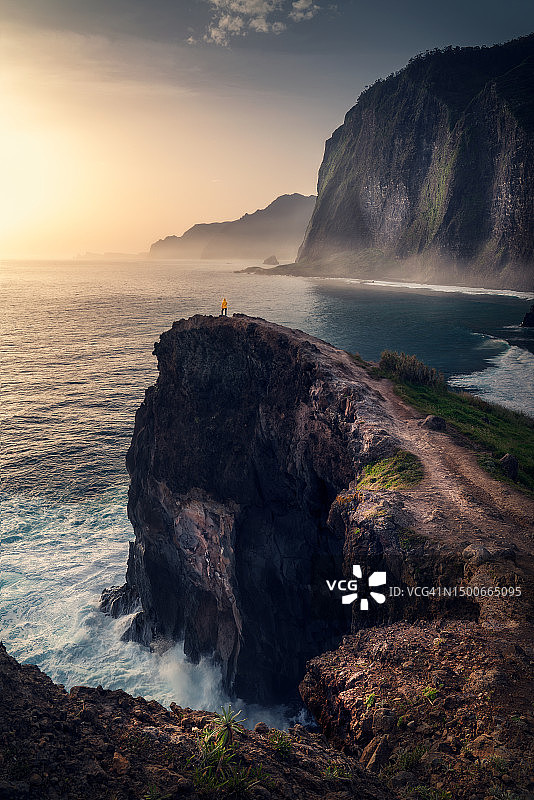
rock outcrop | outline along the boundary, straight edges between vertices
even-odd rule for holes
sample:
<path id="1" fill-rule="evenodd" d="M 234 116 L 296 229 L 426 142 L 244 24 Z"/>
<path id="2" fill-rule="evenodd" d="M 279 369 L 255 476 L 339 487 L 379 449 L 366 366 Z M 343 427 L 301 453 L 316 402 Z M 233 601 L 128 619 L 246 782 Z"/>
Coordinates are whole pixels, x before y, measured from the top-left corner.
<path id="1" fill-rule="evenodd" d="M 392 796 L 470 799 L 514 795 L 525 800 L 532 795 L 534 723 L 530 706 L 534 663 L 534 500 L 481 468 L 478 457 L 449 425 L 428 424 L 396 395 L 390 382 L 376 377 L 373 367 L 299 331 L 239 315 L 231 318 L 195 317 L 174 323 L 155 346 L 160 376 L 138 411 L 127 462 L 131 477 L 128 510 L 135 532 L 124 586 L 105 591 L 102 608 L 115 615 L 131 613 L 129 636 L 146 644 L 180 639 L 192 660 L 211 655 L 221 666 L 226 686 L 247 699 L 268 701 L 289 698 L 299 680 L 301 695 L 334 745 L 386 781 Z"/>
<path id="2" fill-rule="evenodd" d="M 522 322 L 522 327 L 534 327 L 534 305 L 533 303 L 530 309 L 525 315 Z"/>
<path id="3" fill-rule="evenodd" d="M 265 259 L 265 253 L 275 252 L 288 261 L 293 260 L 301 243 L 315 203 L 315 196 L 305 196 L 297 194 L 279 196 L 264 209 L 260 209 L 251 214 L 245 214 L 241 219 L 219 223 L 206 223 L 194 225 L 181 236 L 168 236 L 152 244 L 150 248 L 150 256 L 156 258 L 212 259 L 221 258 L 248 258 Z"/>
<path id="4" fill-rule="evenodd" d="M 387 582 L 386 601 L 371 614 L 353 603 L 352 632 L 337 649 L 312 659 L 300 687 L 302 697 L 329 739 L 338 747 L 359 757 L 360 761 L 403 797 L 422 796 L 461 799 L 514 796 L 526 800 L 534 793 L 534 718 L 530 699 L 534 682 L 534 561 L 532 544 L 534 503 L 476 469 L 475 457 L 436 426 L 425 427 L 383 386 L 382 392 L 392 419 L 398 411 L 397 431 L 403 445 L 413 447 L 425 467 L 425 480 L 408 490 L 361 489 L 370 480 L 362 478 L 353 490 L 339 494 L 331 508 L 329 524 L 344 540 L 345 569 L 352 564 L 366 565 L 366 572 L 384 570 Z"/>
<path id="5" fill-rule="evenodd" d="M 128 511 L 136 536 L 131 546 L 125 587 L 104 592 L 102 608 L 115 615 L 135 612 L 128 636 L 149 645 L 156 640 L 183 640 L 186 654 L 194 660 L 211 655 L 221 664 L 225 685 L 242 697 L 258 701 L 281 700 L 295 693 L 307 659 L 334 645 L 350 626 L 350 612 L 336 604 L 325 616 L 318 592 L 328 578 L 340 577 L 345 536 L 328 526 L 329 509 L 339 492 L 348 488 L 361 467 L 398 450 L 398 440 L 385 429 L 386 416 L 378 392 L 369 386 L 366 374 L 347 354 L 302 333 L 260 320 L 238 315 L 231 318 L 195 317 L 174 323 L 155 346 L 160 376 L 138 411 L 127 464 L 131 477 Z"/>
<path id="6" fill-rule="evenodd" d="M 0 799 L 9 800 L 129 800 L 133 798 L 164 798 L 170 800 L 199 797 L 209 800 L 236 796 L 239 785 L 251 787 L 239 795 L 255 800 L 293 800 L 297 798 L 320 800 L 332 792 L 340 799 L 357 796 L 363 800 L 389 800 L 391 796 L 378 780 L 363 769 L 355 758 L 341 753 L 328 744 L 323 735 L 309 732 L 297 724 L 284 735 L 260 723 L 254 731 L 244 730 L 236 735 L 232 765 L 233 784 L 219 776 L 213 779 L 203 765 L 200 748 L 201 736 L 212 728 L 216 717 L 208 712 L 181 708 L 173 703 L 168 710 L 156 702 L 133 697 L 121 690 L 107 691 L 102 688 L 76 687 L 67 692 L 34 666 L 18 664 L 0 645 Z M 281 740 L 284 746 L 282 755 L 277 745 Z"/>
<path id="7" fill-rule="evenodd" d="M 382 780 L 402 797 L 426 796 L 469 800 L 474 797 L 504 797 L 531 798 L 534 791 L 534 717 L 530 700 L 534 676 L 531 641 L 526 648 L 515 630 L 493 631 L 490 637 L 476 622 L 439 620 L 413 623 L 400 622 L 390 626 L 362 631 L 346 638 L 340 648 L 313 660 L 301 685 L 302 696 L 333 743 L 356 755 L 367 769 L 379 773 Z"/>
<path id="8" fill-rule="evenodd" d="M 406 68 L 366 89 L 327 143 L 319 174 L 317 202 L 293 271 L 302 274 L 328 274 L 367 278 L 397 278 L 456 284 L 533 289 L 534 279 L 534 34 L 492 48 L 453 48 L 427 53 L 412 59 Z"/>

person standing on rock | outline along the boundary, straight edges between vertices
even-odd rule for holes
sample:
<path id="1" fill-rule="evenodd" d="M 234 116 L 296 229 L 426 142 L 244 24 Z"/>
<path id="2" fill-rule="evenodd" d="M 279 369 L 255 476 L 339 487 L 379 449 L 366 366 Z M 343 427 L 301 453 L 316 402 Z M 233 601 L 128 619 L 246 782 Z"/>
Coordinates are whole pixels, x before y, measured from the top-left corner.
<path id="1" fill-rule="evenodd" d="M 227 316 L 227 312 L 228 306 L 227 301 L 225 297 L 223 297 L 221 305 L 221 316 Z"/>

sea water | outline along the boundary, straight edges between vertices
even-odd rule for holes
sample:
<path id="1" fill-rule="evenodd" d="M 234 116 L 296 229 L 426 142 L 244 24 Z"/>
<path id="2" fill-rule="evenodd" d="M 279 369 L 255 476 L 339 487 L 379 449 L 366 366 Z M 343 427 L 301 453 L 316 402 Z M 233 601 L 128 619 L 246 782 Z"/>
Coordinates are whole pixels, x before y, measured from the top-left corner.
<path id="1" fill-rule="evenodd" d="M 366 282 L 239 274 L 244 262 L 137 261 L 5 262 L 1 264 L 2 340 L 0 591 L 0 637 L 11 654 L 23 662 L 34 663 L 63 685 L 98 684 L 169 703 L 215 710 L 227 702 L 217 671 L 207 661 L 195 666 L 187 661 L 179 644 L 161 655 L 120 639 L 128 619 L 113 620 L 96 610 L 102 588 L 124 582 L 129 539 L 134 535 L 126 515 L 128 478 L 123 460 L 132 434 L 135 411 L 157 374 L 153 343 L 177 319 L 195 314 L 217 314 L 223 294 L 229 300 L 229 311 L 249 314 L 301 329 L 372 361 L 386 348 L 413 353 L 445 374 L 452 384 L 534 415 L 534 331 L 518 327 L 532 297 L 526 293 Z M 281 726 L 287 717 L 283 710 L 248 707 L 244 710 L 251 723 L 259 719 Z"/>

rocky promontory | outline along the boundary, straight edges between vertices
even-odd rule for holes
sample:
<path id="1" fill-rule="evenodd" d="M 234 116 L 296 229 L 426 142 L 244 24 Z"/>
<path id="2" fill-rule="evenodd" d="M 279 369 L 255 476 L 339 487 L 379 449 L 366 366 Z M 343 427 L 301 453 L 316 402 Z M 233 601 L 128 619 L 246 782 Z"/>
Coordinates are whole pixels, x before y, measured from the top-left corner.
<path id="1" fill-rule="evenodd" d="M 180 640 L 190 658 L 210 657 L 220 665 L 227 689 L 240 697 L 267 702 L 293 697 L 299 682 L 301 696 L 335 747 L 377 774 L 392 797 L 467 800 L 514 796 L 526 800 L 532 796 L 534 721 L 530 705 L 534 662 L 534 501 L 510 479 L 498 480 L 479 466 L 480 453 L 448 425 L 430 425 L 395 394 L 393 385 L 360 360 L 307 334 L 238 314 L 232 318 L 196 317 L 174 323 L 155 346 L 160 375 L 138 411 L 127 463 L 131 478 L 128 509 L 134 530 L 125 585 L 104 591 L 102 609 L 114 615 L 131 614 L 128 637 L 156 647 Z"/>
<path id="2" fill-rule="evenodd" d="M 303 237 L 314 206 L 315 196 L 306 196 L 297 193 L 278 197 L 266 207 L 232 221 L 195 224 L 180 236 L 170 235 L 152 244 L 150 248 L 150 257 L 162 259 L 211 259 L 232 258 L 269 259 L 269 255 L 275 252 L 286 260 L 294 259 Z M 263 263 L 278 264 L 278 259 L 273 262 L 268 260 Z"/>
<path id="3" fill-rule="evenodd" d="M 196 317 L 174 323 L 155 346 L 160 376 L 138 411 L 127 464 L 131 477 L 128 512 L 137 537 L 131 547 L 125 586 L 104 593 L 103 608 L 114 615 L 135 612 L 128 636 L 145 644 L 183 640 L 186 654 L 194 660 L 211 655 L 221 666 L 226 687 L 253 701 L 281 701 L 294 695 L 307 660 L 334 645 L 350 623 L 349 612 L 336 603 L 324 610 L 320 595 L 326 579 L 340 577 L 345 534 L 328 526 L 328 513 L 337 495 L 351 484 L 361 466 L 392 454 L 400 444 L 385 428 L 386 416 L 378 393 L 347 354 L 304 334 L 258 319 L 237 315 L 232 318 Z"/>

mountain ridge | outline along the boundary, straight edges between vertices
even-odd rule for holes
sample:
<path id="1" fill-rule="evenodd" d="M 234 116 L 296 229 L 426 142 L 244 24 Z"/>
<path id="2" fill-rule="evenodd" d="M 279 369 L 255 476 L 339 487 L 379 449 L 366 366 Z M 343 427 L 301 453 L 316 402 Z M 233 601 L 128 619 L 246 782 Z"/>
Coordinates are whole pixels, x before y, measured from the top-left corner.
<path id="1" fill-rule="evenodd" d="M 280 258 L 289 260 L 295 257 L 298 247 L 301 242 L 314 205 L 315 195 L 305 196 L 297 193 L 279 196 L 267 206 L 252 213 L 246 213 L 236 220 L 210 223 L 197 223 L 184 232 L 183 236 L 168 236 L 152 244 L 150 248 L 150 256 L 160 258 L 258 258 L 265 259 L 274 253 Z"/>

